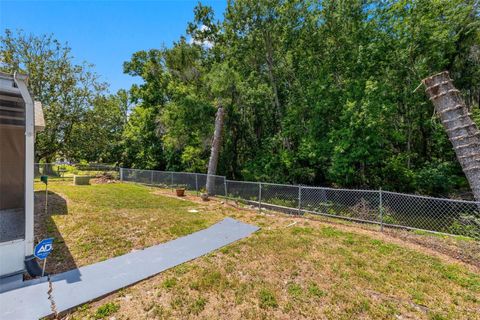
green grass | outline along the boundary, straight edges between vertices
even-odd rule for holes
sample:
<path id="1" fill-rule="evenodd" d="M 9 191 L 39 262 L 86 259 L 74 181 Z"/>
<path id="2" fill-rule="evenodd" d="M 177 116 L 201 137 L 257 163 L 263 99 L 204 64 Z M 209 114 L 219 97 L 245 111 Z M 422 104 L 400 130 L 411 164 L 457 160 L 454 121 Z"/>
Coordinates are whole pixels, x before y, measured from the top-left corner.
<path id="1" fill-rule="evenodd" d="M 113 303 L 108 303 L 98 308 L 95 313 L 94 316 L 95 319 L 103 319 L 117 312 L 120 308 L 121 307 L 117 304 Z"/>
<path id="2" fill-rule="evenodd" d="M 439 233 L 435 233 L 427 231 L 421 230 L 412 230 L 411 232 L 418 235 L 433 237 L 437 237 L 443 239 L 452 239 L 452 238 L 464 241 L 474 242 L 478 240 L 473 239 L 475 238 L 459 235 L 454 235 Z"/>
<path id="3" fill-rule="evenodd" d="M 117 319 L 133 319 L 156 318 L 160 319 L 217 318 L 249 319 L 296 318 L 351 319 L 479 319 L 480 275 L 459 264 L 448 263 L 436 257 L 367 235 L 343 229 L 341 225 L 327 225 L 321 222 L 278 215 L 261 215 L 251 211 L 224 207 L 214 201 L 203 204 L 152 194 L 152 188 L 130 184 L 112 184 L 85 186 L 72 186 L 64 182 L 51 184 L 52 191 L 68 199 L 68 214 L 54 214 L 45 228 L 63 237 L 64 245 L 78 264 L 88 263 L 171 239 L 205 227 L 227 215 L 263 227 L 251 236 L 196 260 L 176 267 L 74 312 L 73 318 L 95 318 L 101 307 L 110 303 L 119 307 L 114 314 Z M 188 213 L 188 208 L 198 208 L 202 213 Z M 296 220 L 296 226 L 286 227 Z"/>
<path id="4" fill-rule="evenodd" d="M 264 309 L 269 308 L 274 308 L 278 307 L 278 304 L 276 299 L 274 293 L 269 290 L 264 288 L 259 291 L 259 306 Z"/>
<path id="5" fill-rule="evenodd" d="M 127 253 L 134 249 L 140 249 L 173 239 L 205 228 L 223 218 L 220 214 L 211 212 L 203 213 L 191 213 L 187 210 L 197 205 L 173 198 L 165 198 L 152 194 L 153 189 L 133 184 L 104 184 L 85 186 L 74 186 L 70 182 L 60 181 L 49 183 L 49 203 L 51 215 L 42 221 L 41 226 L 44 236 L 55 236 L 55 250 L 52 256 L 54 265 L 69 257 L 74 260 L 76 265 L 83 265 L 102 260 Z M 37 195 L 37 201 L 44 197 L 43 185 L 36 182 Z M 42 204 L 38 210 L 43 211 Z"/>

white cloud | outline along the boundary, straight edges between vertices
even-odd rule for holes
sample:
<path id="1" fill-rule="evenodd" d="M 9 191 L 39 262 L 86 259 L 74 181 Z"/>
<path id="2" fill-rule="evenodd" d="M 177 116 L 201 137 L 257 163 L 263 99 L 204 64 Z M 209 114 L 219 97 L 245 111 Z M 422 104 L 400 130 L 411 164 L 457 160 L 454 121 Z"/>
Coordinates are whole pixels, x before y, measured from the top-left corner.
<path id="1" fill-rule="evenodd" d="M 204 47 L 209 49 L 213 47 L 214 43 L 210 41 L 206 40 L 202 41 L 196 40 L 192 38 L 191 37 L 188 41 L 189 44 L 195 44 L 200 45 Z M 200 32 L 204 31 L 208 31 L 209 29 L 207 26 L 203 25 L 201 25 L 199 29 Z"/>

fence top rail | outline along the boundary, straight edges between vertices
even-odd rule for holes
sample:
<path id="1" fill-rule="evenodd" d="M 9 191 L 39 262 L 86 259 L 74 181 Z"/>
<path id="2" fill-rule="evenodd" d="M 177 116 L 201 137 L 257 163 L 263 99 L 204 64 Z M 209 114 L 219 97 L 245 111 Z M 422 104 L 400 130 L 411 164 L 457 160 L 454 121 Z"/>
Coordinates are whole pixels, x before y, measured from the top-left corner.
<path id="1" fill-rule="evenodd" d="M 377 193 L 380 191 L 378 190 L 354 189 L 331 188 L 327 187 L 312 186 L 302 185 L 294 185 L 284 184 L 272 183 L 264 182 L 248 181 L 228 180 L 228 179 L 225 181 L 229 182 L 234 183 L 255 184 L 270 185 L 286 187 L 291 187 L 295 188 L 308 189 L 328 190 L 339 191 L 354 191 L 370 193 Z"/>
<path id="2" fill-rule="evenodd" d="M 337 188 L 323 187 L 307 186 L 303 186 L 302 184 L 301 188 L 304 189 L 315 189 L 322 190 L 341 191 L 356 192 L 373 193 L 373 194 L 381 192 L 378 190 L 358 189 L 351 189 Z"/>
<path id="3" fill-rule="evenodd" d="M 303 186 L 298 185 L 294 185 L 282 184 L 265 182 L 249 181 L 228 180 L 226 180 L 227 182 L 236 183 L 252 184 L 259 185 L 259 184 L 264 185 L 269 185 L 287 187 L 291 187 L 295 188 L 302 187 L 303 189 Z"/>
<path id="4" fill-rule="evenodd" d="M 261 185 L 269 185 L 285 187 L 289 187 L 305 189 L 326 190 L 336 191 L 355 192 L 359 192 L 375 194 L 379 194 L 379 193 L 403 196 L 408 197 L 428 200 L 459 203 L 466 204 L 478 205 L 480 209 L 480 202 L 476 201 L 456 199 L 443 198 L 428 196 L 419 195 L 389 191 L 379 190 L 355 189 L 336 188 L 326 187 L 313 186 L 299 185 L 293 185 L 273 183 L 253 181 L 248 181 L 228 180 L 225 176 L 215 175 L 210 175 L 210 176 L 222 178 L 227 182 L 234 183 L 248 184 Z M 139 171 L 151 171 L 163 173 L 174 174 L 176 173 L 181 174 L 194 174 L 202 176 L 208 176 L 208 174 L 204 173 L 177 172 L 171 171 L 147 170 L 137 169 L 123 168 L 119 168 L 124 170 Z"/>
<path id="5" fill-rule="evenodd" d="M 225 176 L 217 175 L 211 175 L 204 173 L 185 172 L 167 171 L 156 170 L 148 169 L 143 169 L 125 168 L 119 168 L 123 170 L 135 171 L 139 171 L 152 172 L 170 174 L 178 174 L 191 175 L 208 176 L 221 178 L 225 179 Z"/>
<path id="6" fill-rule="evenodd" d="M 227 180 L 229 179 L 225 180 L 228 182 L 235 183 L 252 184 L 254 184 L 259 185 L 261 183 L 259 182 L 249 181 L 245 181 L 231 180 Z"/>
<path id="7" fill-rule="evenodd" d="M 123 168 L 119 168 L 123 170 L 133 171 L 150 172 L 158 173 L 171 174 L 185 174 L 194 175 L 197 173 L 184 172 L 166 171 L 155 170 L 149 169 L 141 169 Z"/>
<path id="8" fill-rule="evenodd" d="M 198 173 L 184 172 L 172 172 L 176 174 L 191 175 L 195 175 Z"/>
<path id="9" fill-rule="evenodd" d="M 120 167 L 115 165 L 105 164 L 95 164 L 93 163 L 89 164 L 71 163 L 54 163 L 48 162 L 50 163 L 34 163 L 34 165 L 43 166 L 47 165 L 56 166 L 74 166 L 93 167 L 103 167 L 122 168 Z"/>
<path id="10" fill-rule="evenodd" d="M 218 175 L 214 175 L 203 173 L 195 173 L 195 174 L 203 176 L 208 176 L 221 178 L 226 179 L 226 177 L 224 176 Z"/>
<path id="11" fill-rule="evenodd" d="M 290 187 L 297 188 L 297 189 L 301 186 L 297 185 L 293 185 L 281 184 L 275 183 L 261 182 L 262 185 L 267 185 L 283 187 Z"/>
<path id="12" fill-rule="evenodd" d="M 387 194 L 402 196 L 421 199 L 437 201 L 450 202 L 460 203 L 467 204 L 471 204 L 480 206 L 480 202 L 474 201 L 465 200 L 457 199 L 442 198 L 436 197 L 427 196 L 411 194 L 402 193 L 389 191 L 382 191 L 382 193 Z"/>

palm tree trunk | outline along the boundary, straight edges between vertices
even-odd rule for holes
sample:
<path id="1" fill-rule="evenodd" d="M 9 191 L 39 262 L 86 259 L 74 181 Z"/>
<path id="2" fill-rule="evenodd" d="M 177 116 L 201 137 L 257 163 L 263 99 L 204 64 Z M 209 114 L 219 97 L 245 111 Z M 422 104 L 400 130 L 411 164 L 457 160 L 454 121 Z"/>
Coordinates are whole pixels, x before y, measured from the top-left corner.
<path id="1" fill-rule="evenodd" d="M 467 108 L 458 90 L 454 87 L 447 71 L 445 71 L 422 80 L 422 82 L 426 87 L 426 92 L 430 99 L 434 105 L 436 111 L 440 116 L 443 125 L 453 146 L 458 160 L 467 178 L 476 201 L 480 201 L 480 132 L 475 123 L 471 118 Z"/>
<path id="2" fill-rule="evenodd" d="M 211 153 L 209 161 L 208 171 L 207 173 L 206 190 L 208 195 L 213 195 L 214 193 L 215 181 L 215 177 L 211 175 L 215 175 L 217 167 L 219 155 L 219 151 L 221 143 L 221 135 L 223 127 L 224 117 L 224 111 L 222 107 L 219 107 L 217 111 L 215 122 L 215 128 L 213 140 L 211 149 Z"/>

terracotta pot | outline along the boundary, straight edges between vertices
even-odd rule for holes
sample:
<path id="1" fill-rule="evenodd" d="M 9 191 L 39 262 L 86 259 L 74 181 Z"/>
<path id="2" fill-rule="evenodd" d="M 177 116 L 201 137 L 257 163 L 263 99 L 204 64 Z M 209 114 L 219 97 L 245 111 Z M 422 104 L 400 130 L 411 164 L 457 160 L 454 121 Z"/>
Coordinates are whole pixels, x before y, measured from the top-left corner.
<path id="1" fill-rule="evenodd" d="M 185 189 L 181 188 L 183 189 L 176 189 L 176 194 L 178 197 L 182 197 L 185 196 Z"/>

